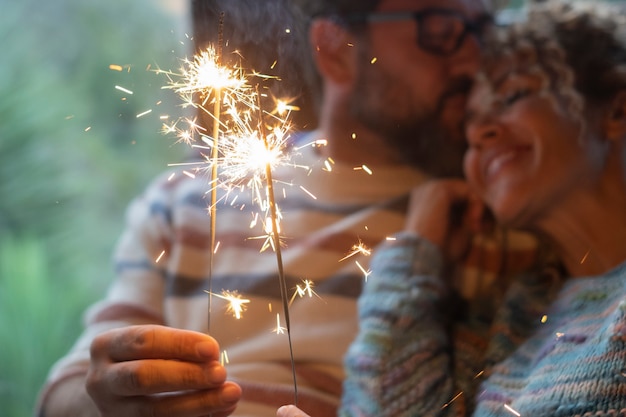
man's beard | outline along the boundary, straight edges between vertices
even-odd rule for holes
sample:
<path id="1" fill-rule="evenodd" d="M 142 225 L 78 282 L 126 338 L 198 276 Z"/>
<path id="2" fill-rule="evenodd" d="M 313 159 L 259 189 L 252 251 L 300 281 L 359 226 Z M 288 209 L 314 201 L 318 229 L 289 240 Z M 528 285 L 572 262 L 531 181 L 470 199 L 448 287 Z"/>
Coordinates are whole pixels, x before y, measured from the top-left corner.
<path id="1" fill-rule="evenodd" d="M 365 126 L 383 137 L 401 159 L 429 175 L 439 177 L 462 177 L 462 161 L 467 146 L 464 137 L 464 127 L 461 119 L 454 125 L 444 124 L 443 115 L 447 99 L 458 94 L 467 94 L 471 85 L 471 80 L 463 78 L 454 80 L 431 109 L 424 103 L 419 108 L 408 100 L 397 104 L 394 97 L 409 97 L 408 89 L 368 66 L 363 65 L 351 102 L 351 110 L 355 117 Z"/>

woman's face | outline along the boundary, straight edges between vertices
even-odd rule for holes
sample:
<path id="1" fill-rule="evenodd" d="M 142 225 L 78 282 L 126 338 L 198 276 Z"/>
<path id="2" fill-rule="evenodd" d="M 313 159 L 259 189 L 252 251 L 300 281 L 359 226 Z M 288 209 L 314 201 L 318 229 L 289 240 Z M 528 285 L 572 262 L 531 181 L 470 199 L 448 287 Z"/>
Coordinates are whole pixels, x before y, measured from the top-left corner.
<path id="1" fill-rule="evenodd" d="M 471 96 L 468 110 L 467 133 L 469 148 L 465 156 L 464 168 L 467 179 L 502 223 L 516 227 L 531 228 L 556 205 L 563 203 L 568 195 L 586 177 L 588 164 L 582 144 L 582 114 L 572 115 L 565 111 L 567 101 L 549 87 L 545 73 L 537 66 L 512 72 L 510 65 L 504 61 L 494 69 L 478 79 Z"/>

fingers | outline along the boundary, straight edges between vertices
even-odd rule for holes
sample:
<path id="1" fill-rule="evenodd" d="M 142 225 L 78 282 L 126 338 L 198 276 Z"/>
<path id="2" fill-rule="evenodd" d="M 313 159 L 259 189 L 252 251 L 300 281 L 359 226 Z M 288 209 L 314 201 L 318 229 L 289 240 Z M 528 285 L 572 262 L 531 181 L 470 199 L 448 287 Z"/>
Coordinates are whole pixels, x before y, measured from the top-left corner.
<path id="1" fill-rule="evenodd" d="M 138 360 L 115 363 L 108 366 L 106 372 L 102 373 L 99 383 L 110 387 L 110 394 L 117 396 L 136 396 L 175 391 L 195 390 L 219 387 L 226 380 L 226 370 L 217 362 L 199 363 L 165 360 Z"/>
<path id="2" fill-rule="evenodd" d="M 202 362 L 209 360 L 219 360 L 219 347 L 213 338 L 201 333 L 160 326 L 145 325 L 147 326 L 133 326 L 112 330 L 97 337 L 91 345 L 91 358 L 101 358 L 105 357 L 109 360 L 115 362 L 129 361 L 143 359 L 172 359 L 185 361 Z"/>
<path id="3" fill-rule="evenodd" d="M 280 407 L 277 411 L 277 417 L 311 417 L 304 413 L 304 412 L 293 405 L 287 405 Z"/>
<path id="4" fill-rule="evenodd" d="M 447 239 L 452 223 L 451 215 L 455 206 L 466 203 L 471 193 L 467 184 L 460 180 L 433 180 L 417 188 L 412 192 L 406 225 L 406 229 L 417 233 L 442 248 Z"/>
<path id="5" fill-rule="evenodd" d="M 200 333 L 158 326 L 133 326 L 105 332 L 96 338 L 91 345 L 91 362 L 86 382 L 86 389 L 104 417 L 148 416 L 191 416 L 196 417 L 209 414 L 215 417 L 226 416 L 233 412 L 242 390 L 234 383 L 226 382 L 226 369 L 218 363 L 219 345 L 210 337 Z"/>
<path id="6" fill-rule="evenodd" d="M 172 416 L 183 417 L 196 417 L 209 415 L 213 417 L 224 417 L 230 414 L 235 410 L 237 401 L 241 398 L 241 388 L 233 383 L 226 383 L 218 389 L 169 393 L 149 396 L 128 397 L 123 401 L 105 404 L 100 410 L 103 417 L 133 417 L 137 416 L 168 417 Z"/>

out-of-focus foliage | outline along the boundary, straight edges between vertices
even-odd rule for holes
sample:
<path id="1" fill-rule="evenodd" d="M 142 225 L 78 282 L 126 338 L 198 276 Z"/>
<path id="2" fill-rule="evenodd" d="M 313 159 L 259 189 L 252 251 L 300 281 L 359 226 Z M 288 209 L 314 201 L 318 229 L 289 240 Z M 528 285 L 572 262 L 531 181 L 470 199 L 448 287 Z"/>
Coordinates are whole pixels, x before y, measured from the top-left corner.
<path id="1" fill-rule="evenodd" d="M 35 398 L 49 368 L 70 346 L 80 330 L 80 314 L 89 303 L 101 296 L 112 275 L 109 259 L 116 238 L 122 227 L 125 206 L 168 162 L 179 162 L 186 151 L 160 132 L 160 115 L 179 115 L 178 101 L 170 92 L 160 89 L 167 81 L 147 68 L 173 68 L 191 48 L 181 28 L 186 17 L 169 15 L 152 0 L 117 2 L 86 0 L 0 0 L 0 342 L 0 415 L 14 417 L 30 416 Z M 110 64 L 122 66 L 122 72 L 110 69 Z M 116 85 L 134 92 L 129 94 L 117 89 Z M 141 117 L 136 116 L 149 110 L 153 111 Z"/>

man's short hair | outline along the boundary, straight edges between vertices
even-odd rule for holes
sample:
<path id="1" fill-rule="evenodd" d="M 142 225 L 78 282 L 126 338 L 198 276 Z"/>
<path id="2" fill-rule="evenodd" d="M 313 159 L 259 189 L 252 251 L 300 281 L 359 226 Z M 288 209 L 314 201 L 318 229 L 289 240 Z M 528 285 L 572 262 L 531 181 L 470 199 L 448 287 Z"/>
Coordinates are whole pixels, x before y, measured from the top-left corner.
<path id="1" fill-rule="evenodd" d="M 304 31 L 304 22 L 296 19 L 290 4 L 290 0 L 192 0 L 191 7 L 193 37 L 195 52 L 200 52 L 209 46 L 220 47 L 222 63 L 228 66 L 236 65 L 250 73 L 255 72 L 276 78 L 263 83 L 278 98 L 295 98 L 294 104 L 301 108 L 300 112 L 295 112 L 292 119 L 298 128 L 309 128 L 315 124 L 313 110 L 304 76 L 304 64 L 309 61 L 302 56 L 308 53 L 308 44 L 301 44 L 305 38 L 300 32 Z"/>
<path id="2" fill-rule="evenodd" d="M 293 0 L 294 4 L 300 8 L 308 18 L 322 16 L 343 15 L 357 13 L 367 13 L 376 9 L 381 0 Z"/>

